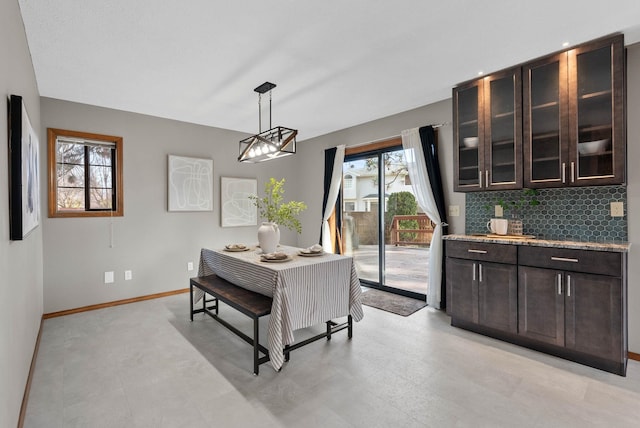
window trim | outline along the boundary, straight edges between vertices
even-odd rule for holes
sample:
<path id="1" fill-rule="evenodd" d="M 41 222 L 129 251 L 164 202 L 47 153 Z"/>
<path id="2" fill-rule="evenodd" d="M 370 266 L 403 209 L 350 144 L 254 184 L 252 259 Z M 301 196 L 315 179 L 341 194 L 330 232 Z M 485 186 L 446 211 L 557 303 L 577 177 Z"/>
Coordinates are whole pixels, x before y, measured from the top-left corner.
<path id="1" fill-rule="evenodd" d="M 48 159 L 47 169 L 48 173 L 48 216 L 61 218 L 80 217 L 119 217 L 124 215 L 123 174 L 123 139 L 122 137 L 59 129 L 49 128 L 47 130 L 48 145 L 47 149 Z M 57 191 L 56 144 L 58 137 L 65 137 L 79 139 L 90 140 L 115 144 L 115 172 L 113 176 L 116 182 L 113 190 L 116 194 L 115 209 L 110 210 L 82 211 L 59 211 L 57 207 Z"/>

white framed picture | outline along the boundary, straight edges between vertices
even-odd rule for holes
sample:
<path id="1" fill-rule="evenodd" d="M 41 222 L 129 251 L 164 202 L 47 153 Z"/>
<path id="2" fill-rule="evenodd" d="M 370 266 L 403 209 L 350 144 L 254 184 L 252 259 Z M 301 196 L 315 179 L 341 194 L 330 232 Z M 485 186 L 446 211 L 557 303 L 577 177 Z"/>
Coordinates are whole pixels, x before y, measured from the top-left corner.
<path id="1" fill-rule="evenodd" d="M 209 159 L 195 158 L 169 155 L 168 160 L 168 211 L 213 211 L 213 160 Z"/>
<path id="2" fill-rule="evenodd" d="M 257 196 L 257 179 L 241 178 L 221 177 L 221 188 L 220 192 L 221 202 L 221 227 L 257 226 L 257 208 L 249 196 Z"/>

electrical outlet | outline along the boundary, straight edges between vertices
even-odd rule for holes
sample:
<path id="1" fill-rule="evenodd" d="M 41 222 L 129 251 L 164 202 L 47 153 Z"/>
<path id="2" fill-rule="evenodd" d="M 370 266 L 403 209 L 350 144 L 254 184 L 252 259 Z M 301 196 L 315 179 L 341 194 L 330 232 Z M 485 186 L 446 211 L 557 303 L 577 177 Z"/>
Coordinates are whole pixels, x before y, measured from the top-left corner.
<path id="1" fill-rule="evenodd" d="M 131 270 L 128 270 L 124 271 L 124 279 L 128 281 L 128 280 L 132 280 L 132 272 Z"/>
<path id="2" fill-rule="evenodd" d="M 610 207 L 611 217 L 624 217 L 624 203 L 622 202 L 611 202 Z"/>
<path id="3" fill-rule="evenodd" d="M 194 267 L 193 262 L 188 262 L 187 265 L 187 270 L 189 271 L 193 271 L 194 269 Z"/>
<path id="4" fill-rule="evenodd" d="M 452 217 L 456 217 L 460 216 L 460 209 L 459 205 L 450 205 L 449 208 L 449 216 Z"/>
<path id="5" fill-rule="evenodd" d="M 104 283 L 106 284 L 110 283 L 114 283 L 114 273 L 113 271 L 109 271 L 104 273 Z"/>
<path id="6" fill-rule="evenodd" d="M 504 213 L 503 208 L 501 205 L 495 205 L 495 217 L 503 217 Z"/>

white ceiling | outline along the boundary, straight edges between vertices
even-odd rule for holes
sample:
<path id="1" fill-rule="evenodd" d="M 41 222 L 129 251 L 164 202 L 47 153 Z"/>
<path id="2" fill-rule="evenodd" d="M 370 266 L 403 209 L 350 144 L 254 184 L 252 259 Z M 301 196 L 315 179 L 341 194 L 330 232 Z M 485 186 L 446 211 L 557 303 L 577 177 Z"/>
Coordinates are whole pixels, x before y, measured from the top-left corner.
<path id="1" fill-rule="evenodd" d="M 626 45 L 640 40 L 640 0 L 540 0 L 530 1 L 506 0 L 319 0 L 226 0 L 19 0 L 41 96 L 50 97 L 251 133 L 258 132 L 257 94 L 252 90 L 266 80 L 277 84 L 273 92 L 273 124 L 299 129 L 300 141 L 451 97 L 451 86 L 477 76 L 478 71 L 492 72 L 561 49 L 565 40 L 573 45 L 618 31 L 624 32 Z"/>

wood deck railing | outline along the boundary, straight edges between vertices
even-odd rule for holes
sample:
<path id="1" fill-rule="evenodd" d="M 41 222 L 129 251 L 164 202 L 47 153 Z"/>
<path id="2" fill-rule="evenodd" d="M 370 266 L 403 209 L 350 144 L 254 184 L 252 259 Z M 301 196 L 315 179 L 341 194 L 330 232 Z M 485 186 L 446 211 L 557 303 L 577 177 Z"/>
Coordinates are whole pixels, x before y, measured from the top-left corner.
<path id="1" fill-rule="evenodd" d="M 392 218 L 390 233 L 392 245 L 430 245 L 433 233 L 433 224 L 429 218 L 424 214 L 422 215 L 397 215 Z M 418 223 L 418 227 L 415 229 L 411 229 L 401 228 L 400 221 L 414 220 Z"/>

